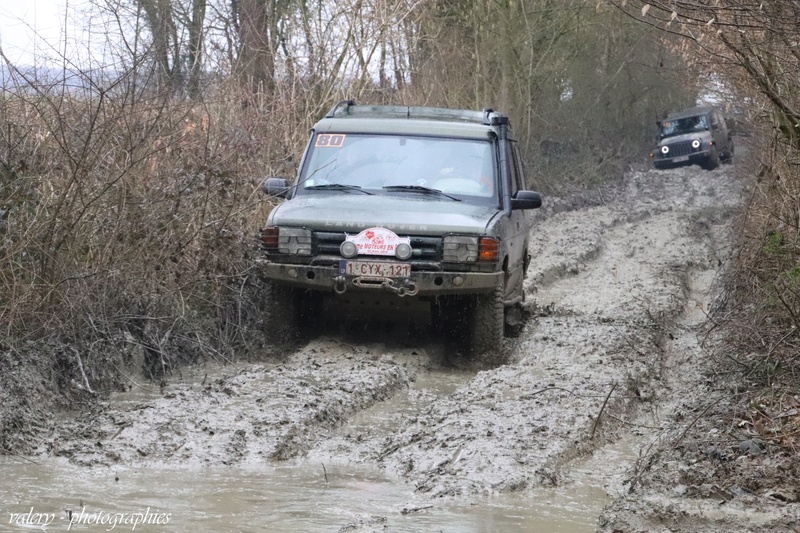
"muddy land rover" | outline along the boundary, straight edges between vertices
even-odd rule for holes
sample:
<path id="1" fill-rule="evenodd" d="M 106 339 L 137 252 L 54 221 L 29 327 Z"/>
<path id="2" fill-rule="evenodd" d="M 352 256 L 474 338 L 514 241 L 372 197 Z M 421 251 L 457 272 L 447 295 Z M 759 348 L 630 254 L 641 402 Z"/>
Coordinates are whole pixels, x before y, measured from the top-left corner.
<path id="1" fill-rule="evenodd" d="M 707 170 L 712 170 L 718 167 L 720 163 L 731 163 L 734 155 L 733 128 L 720 110 L 713 107 L 697 107 L 670 114 L 664 119 L 657 122 L 659 129 L 659 142 L 650 154 L 656 169 L 662 169 L 696 164 Z"/>
<path id="2" fill-rule="evenodd" d="M 374 318 L 401 312 L 420 314 L 442 332 L 464 340 L 464 351 L 490 360 L 499 353 L 505 331 L 519 319 L 519 305 L 523 298 L 523 281 L 529 260 L 529 238 L 532 222 L 531 209 L 541 207 L 540 194 L 526 189 L 517 144 L 507 116 L 490 109 L 479 111 L 399 106 L 364 106 L 343 100 L 314 126 L 295 181 L 272 177 L 261 185 L 265 195 L 287 199 L 273 209 L 259 235 L 263 253 L 258 269 L 266 283 L 266 331 L 276 343 L 289 340 L 301 324 L 355 310 Z"/>

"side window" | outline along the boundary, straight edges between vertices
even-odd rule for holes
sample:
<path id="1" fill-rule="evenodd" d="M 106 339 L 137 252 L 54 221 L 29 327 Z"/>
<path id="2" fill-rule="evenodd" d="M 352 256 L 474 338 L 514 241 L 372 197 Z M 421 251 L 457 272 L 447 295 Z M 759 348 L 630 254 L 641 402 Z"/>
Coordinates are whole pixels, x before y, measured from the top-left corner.
<path id="1" fill-rule="evenodd" d="M 517 154 L 516 145 L 511 142 L 506 143 L 507 149 L 507 160 L 509 165 L 510 179 L 510 184 L 511 188 L 510 193 L 513 196 L 519 189 L 520 172 Z"/>
<path id="2" fill-rule="evenodd" d="M 712 128 L 718 128 L 719 126 L 719 120 L 718 115 L 716 112 L 712 113 L 711 114 L 711 124 Z"/>
<path id="3" fill-rule="evenodd" d="M 518 189 L 527 189 L 527 185 L 524 171 L 524 167 L 521 155 L 517 145 L 515 144 L 515 149 L 514 149 L 516 165 L 517 165 L 517 185 Z"/>

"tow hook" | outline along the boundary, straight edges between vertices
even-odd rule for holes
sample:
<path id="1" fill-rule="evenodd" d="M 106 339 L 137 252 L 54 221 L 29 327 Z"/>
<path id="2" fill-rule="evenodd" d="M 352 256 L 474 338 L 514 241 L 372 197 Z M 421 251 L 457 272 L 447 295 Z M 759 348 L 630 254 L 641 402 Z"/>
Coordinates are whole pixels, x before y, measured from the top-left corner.
<path id="1" fill-rule="evenodd" d="M 334 279 L 334 291 L 338 294 L 343 294 L 347 291 L 346 282 L 346 278 L 343 276 L 336 276 Z"/>
<path id="2" fill-rule="evenodd" d="M 401 285 L 394 280 L 382 278 L 361 277 L 357 277 L 352 280 L 353 285 L 360 288 L 377 289 L 384 289 L 400 297 L 413 296 L 418 293 L 418 288 L 416 284 L 409 279 L 404 279 Z M 342 294 L 345 290 L 345 277 L 339 276 L 333 279 L 335 283 L 334 289 L 338 294 Z M 339 284 L 341 279 L 341 287 Z"/>
<path id="3" fill-rule="evenodd" d="M 395 293 L 398 297 L 412 296 L 417 295 L 418 289 L 415 283 L 409 280 L 405 280 L 401 286 L 397 286 L 390 280 L 386 280 L 385 286 L 388 290 Z"/>

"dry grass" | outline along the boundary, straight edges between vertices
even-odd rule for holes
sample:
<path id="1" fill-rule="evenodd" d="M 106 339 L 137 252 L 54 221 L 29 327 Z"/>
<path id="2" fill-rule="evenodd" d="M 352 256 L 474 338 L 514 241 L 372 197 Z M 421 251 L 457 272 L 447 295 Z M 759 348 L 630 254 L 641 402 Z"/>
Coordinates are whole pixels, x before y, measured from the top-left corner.
<path id="1" fill-rule="evenodd" d="M 179 361 L 201 356 L 228 357 L 234 351 L 258 346 L 259 292 L 252 273 L 253 235 L 270 208 L 258 192 L 259 183 L 268 175 L 290 176 L 294 169 L 293 154 L 300 153 L 312 115 L 304 108 L 278 101 L 247 101 L 233 88 L 218 87 L 219 98 L 202 103 L 176 101 L 118 86 L 114 95 L 95 89 L 65 92 L 60 87 L 31 89 L 20 86 L 7 91 L 0 103 L 0 208 L 7 213 L 0 235 L 0 330 L 8 346 L 46 342 L 79 348 L 67 372 L 82 384 L 113 346 L 136 345 L 145 353 L 146 366 L 155 377 Z"/>
<path id="2" fill-rule="evenodd" d="M 753 138 L 752 160 L 741 169 L 750 176 L 755 176 L 745 214 L 740 224 L 738 255 L 729 276 L 724 301 L 714 318 L 721 326 L 726 340 L 725 357 L 737 367 L 744 388 L 735 410 L 726 417 L 727 425 L 796 455 L 800 442 L 798 400 L 800 396 L 800 340 L 798 333 L 800 314 L 800 170 L 796 162 L 798 153 L 780 138 L 771 138 L 767 134 Z"/>

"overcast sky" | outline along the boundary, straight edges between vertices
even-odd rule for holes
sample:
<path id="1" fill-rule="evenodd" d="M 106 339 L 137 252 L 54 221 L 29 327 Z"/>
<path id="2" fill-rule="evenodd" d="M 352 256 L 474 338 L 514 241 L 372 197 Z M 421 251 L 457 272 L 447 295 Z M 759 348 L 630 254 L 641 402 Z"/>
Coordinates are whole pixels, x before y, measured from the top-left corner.
<path id="1" fill-rule="evenodd" d="M 12 63 L 20 65 L 31 65 L 45 62 L 64 50 L 65 36 L 71 48 L 81 41 L 81 32 L 86 28 L 82 23 L 82 15 L 90 0 L 0 0 L 0 46 L 6 56 Z M 72 50 L 70 54 L 76 53 Z"/>

